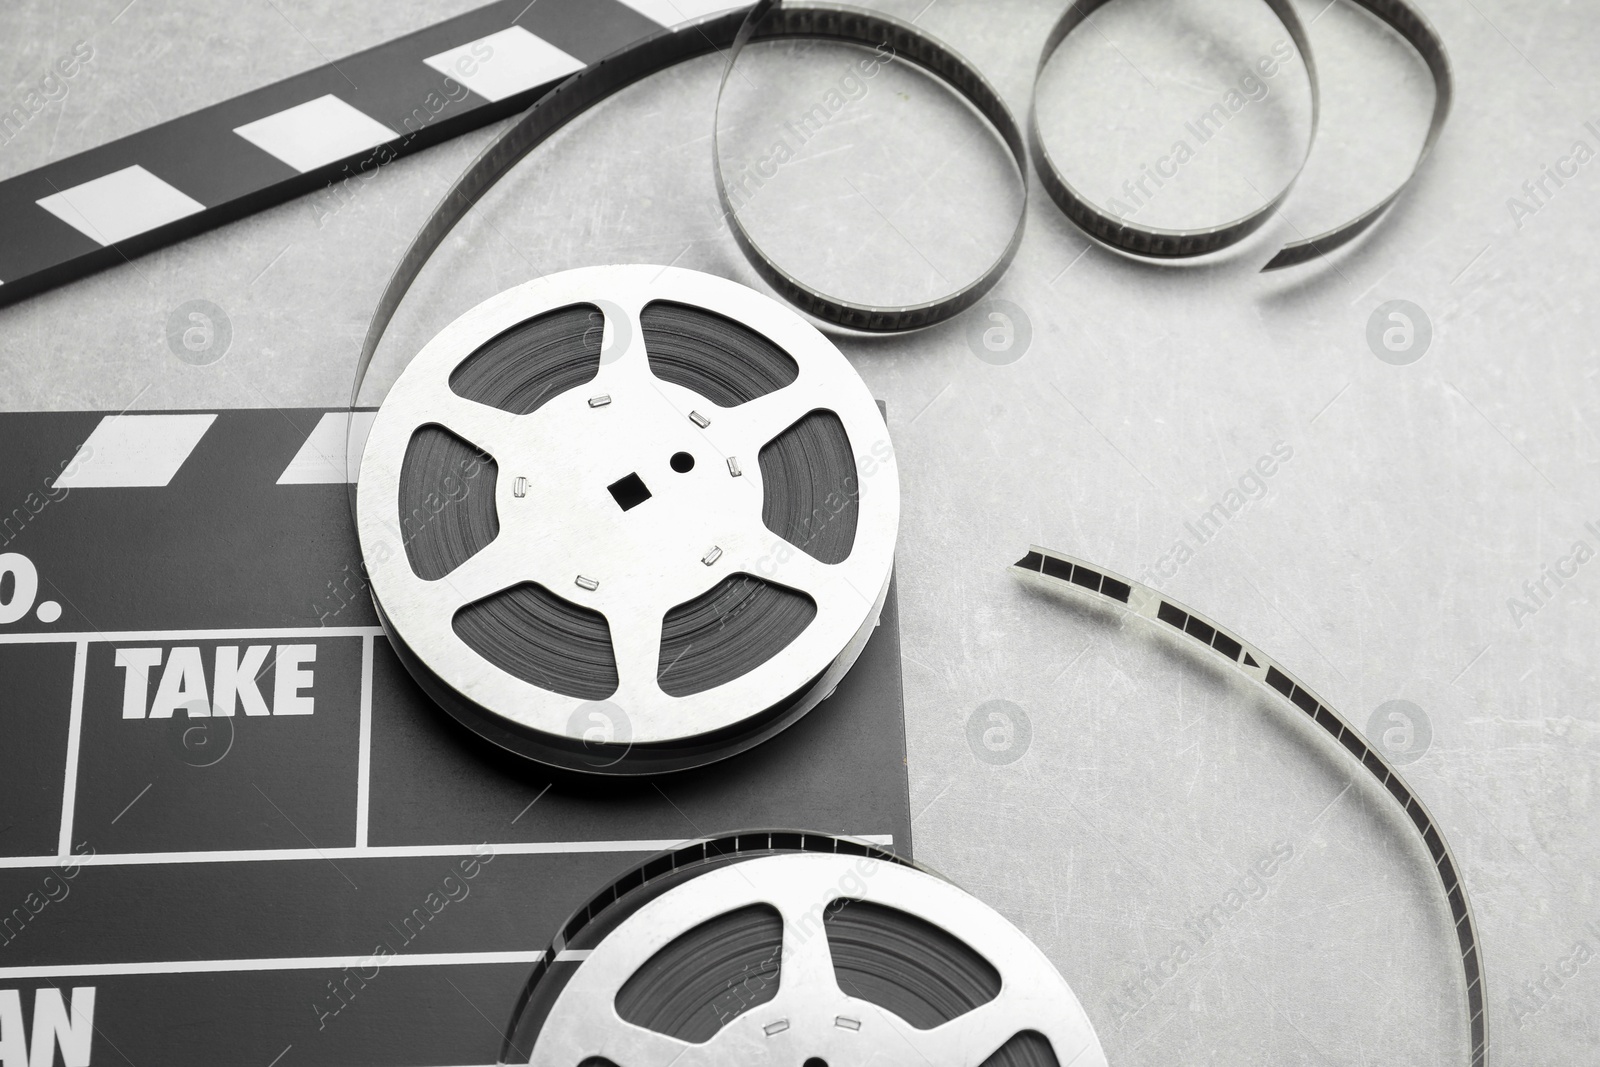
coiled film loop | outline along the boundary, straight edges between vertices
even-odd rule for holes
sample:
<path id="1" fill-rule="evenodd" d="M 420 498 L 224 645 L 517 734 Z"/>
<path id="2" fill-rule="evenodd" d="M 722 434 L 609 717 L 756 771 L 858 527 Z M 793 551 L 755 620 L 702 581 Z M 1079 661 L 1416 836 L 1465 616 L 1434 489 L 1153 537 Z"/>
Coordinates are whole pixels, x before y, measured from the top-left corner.
<path id="1" fill-rule="evenodd" d="M 1410 184 L 1431 152 L 1443 128 L 1453 101 L 1453 79 L 1448 56 L 1438 33 L 1421 13 L 1401 0 L 1353 0 L 1393 29 L 1415 49 L 1428 67 L 1434 82 L 1435 96 L 1428 129 L 1417 157 L 1405 179 L 1384 199 L 1353 219 L 1314 237 L 1286 245 L 1262 269 L 1268 271 L 1300 265 L 1341 247 L 1369 228 Z"/>
<path id="2" fill-rule="evenodd" d="M 1316 139 L 1320 118 L 1320 84 L 1306 30 L 1287 0 L 1263 0 L 1289 34 L 1306 67 L 1310 93 L 1311 117 L 1305 150 L 1296 169 L 1280 191 L 1259 208 L 1219 226 L 1185 230 L 1140 226 L 1101 210 L 1071 185 L 1044 145 L 1038 122 L 1037 83 L 1063 41 L 1109 0 L 1074 0 L 1048 34 L 1037 68 L 1029 122 L 1029 138 L 1037 172 L 1048 195 L 1071 220 L 1092 237 L 1113 248 L 1143 258 L 1184 260 L 1229 248 L 1257 230 L 1283 204 L 1304 169 Z M 1434 78 L 1435 100 L 1428 131 L 1412 169 L 1396 189 L 1377 204 L 1355 218 L 1317 236 L 1286 245 L 1261 270 L 1270 271 L 1302 264 L 1344 245 L 1372 225 L 1409 185 L 1431 150 L 1445 122 L 1453 97 L 1453 82 L 1441 39 L 1425 18 L 1402 0 L 1354 0 L 1398 33 L 1419 52 Z"/>
<path id="3" fill-rule="evenodd" d="M 1036 71 L 1033 100 L 1030 108 L 1029 135 L 1037 173 L 1046 192 L 1068 218 L 1093 237 L 1110 246 L 1138 256 L 1159 259 L 1181 259 L 1209 254 L 1230 247 L 1257 230 L 1285 201 L 1308 161 L 1320 117 L 1320 90 L 1313 57 L 1303 25 L 1287 0 L 1263 0 L 1287 31 L 1305 63 L 1310 92 L 1311 122 L 1305 149 L 1292 175 L 1277 194 L 1257 209 L 1219 226 L 1185 230 L 1139 226 L 1099 209 L 1067 180 L 1044 144 L 1038 121 L 1037 84 L 1063 41 L 1095 11 L 1112 0 L 1075 0 L 1061 16 L 1046 39 Z"/>
<path id="4" fill-rule="evenodd" d="M 756 5 L 662 31 L 610 55 L 568 79 L 532 107 L 474 160 L 443 198 L 401 257 L 377 304 L 358 357 L 351 398 L 353 409 L 374 354 L 402 299 L 444 237 L 515 164 L 572 119 L 629 84 L 685 60 L 727 49 L 729 58 L 718 94 L 718 106 L 738 52 L 750 41 L 810 36 L 871 45 L 884 43 L 936 75 L 971 102 L 999 132 L 1026 184 L 1027 152 L 1022 131 L 994 88 L 956 52 L 914 27 L 882 15 L 836 5 L 784 5 L 775 0 L 764 0 Z M 714 180 L 735 241 L 761 276 L 805 312 L 842 327 L 876 333 L 913 329 L 941 322 L 977 302 L 1006 270 L 1019 247 L 1025 224 L 1025 200 L 1007 249 L 981 276 L 956 293 L 915 306 L 875 307 L 831 298 L 790 277 L 758 248 L 730 206 L 714 129 Z M 1287 195 L 1293 180 L 1263 208 L 1225 226 L 1193 231 L 1165 231 L 1133 226 L 1101 212 L 1071 187 L 1041 144 L 1036 105 L 1030 108 L 1028 140 L 1033 142 L 1035 165 L 1049 196 L 1074 222 L 1098 240 L 1136 255 L 1171 258 L 1199 255 L 1227 247 L 1255 230 Z M 1435 101 L 1429 128 L 1412 171 L 1393 193 L 1356 218 L 1318 236 L 1285 246 L 1263 270 L 1294 266 L 1340 247 L 1371 226 L 1407 187 L 1438 139 L 1453 100 L 1453 80 L 1441 39 L 1424 17 L 1402 0 L 1355 0 L 1399 33 L 1422 55 L 1435 81 Z M 1295 40 L 1311 77 L 1314 134 L 1320 104 L 1314 61 L 1302 26 L 1286 0 L 1265 0 Z M 1075 0 L 1054 26 L 1042 52 L 1038 70 L 1042 71 L 1065 37 L 1108 0 Z"/>
<path id="5" fill-rule="evenodd" d="M 1020 181 L 1026 186 L 1026 151 L 1022 130 L 999 95 L 982 74 L 955 51 L 924 32 L 888 16 L 846 7 L 809 4 L 793 8 L 776 0 L 762 0 L 750 10 L 730 49 L 718 93 L 713 141 L 713 174 L 723 214 L 739 247 L 756 272 L 786 300 L 813 317 L 840 328 L 868 333 L 887 333 L 922 328 L 946 320 L 976 303 L 1004 274 L 1018 250 L 1025 230 L 1026 196 L 1019 205 L 1016 223 L 1004 251 L 975 279 L 949 295 L 912 305 L 878 306 L 857 303 L 823 293 L 784 270 L 756 242 L 739 217 L 728 191 L 721 162 L 720 119 L 723 98 L 739 55 L 751 41 L 808 38 L 863 45 L 910 60 L 941 79 L 970 102 L 997 131 L 1011 153 Z"/>

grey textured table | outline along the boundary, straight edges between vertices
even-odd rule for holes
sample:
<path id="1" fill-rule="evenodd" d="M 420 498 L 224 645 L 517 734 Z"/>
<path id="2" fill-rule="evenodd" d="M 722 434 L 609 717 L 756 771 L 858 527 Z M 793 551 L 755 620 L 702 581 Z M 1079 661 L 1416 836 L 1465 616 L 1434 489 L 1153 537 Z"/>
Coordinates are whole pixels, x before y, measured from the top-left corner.
<path id="1" fill-rule="evenodd" d="M 1422 65 L 1355 8 L 1302 3 L 1324 73 L 1325 127 L 1296 193 L 1263 235 L 1205 267 L 1149 267 L 1093 247 L 1036 194 L 1021 255 L 993 295 L 1010 303 L 1011 326 L 971 316 L 911 337 L 840 344 L 888 407 L 905 486 L 899 568 L 912 797 L 919 855 L 998 907 L 1043 946 L 1084 1001 L 1113 1063 L 1462 1063 L 1466 1046 L 1453 937 L 1423 849 L 1380 791 L 1283 708 L 1151 631 L 1024 590 L 1004 569 L 1034 540 L 1149 580 L 1269 649 L 1359 725 L 1390 700 L 1410 702 L 1410 719 L 1374 720 L 1447 831 L 1472 893 L 1482 934 L 1497 1062 L 1591 1064 L 1600 1049 L 1600 722 L 1595 705 L 1600 528 L 1600 360 L 1588 298 L 1600 274 L 1596 243 L 1600 15 L 1586 8 L 1500 0 L 1427 0 L 1457 70 L 1457 108 L 1423 177 L 1376 231 L 1327 266 L 1259 276 L 1273 248 L 1359 211 L 1404 174 L 1426 121 L 1430 90 Z M 487 130 L 394 164 L 338 204 L 298 201 L 0 312 L 0 404 L 15 411 L 341 405 L 367 318 L 392 265 L 441 192 L 490 135 Z M 446 243 L 390 331 L 377 382 L 446 321 L 489 294 L 541 273 L 597 262 L 673 262 L 754 282 L 717 215 L 707 141 L 720 63 L 707 58 L 625 90 L 522 165 Z M 973 119 L 924 77 L 892 70 L 873 82 L 751 206 L 752 223 L 792 264 L 890 298 L 932 291 L 992 251 L 1016 192 Z M 0 151 L 3 177 L 344 55 L 472 4 L 216 4 L 112 0 L 67 8 L 40 0 L 0 11 L 0 72 L 14 97 L 82 39 L 95 49 L 83 73 Z M 1070 41 L 1046 81 L 1042 112 L 1074 178 L 1103 203 L 1159 157 L 1283 35 L 1260 5 L 1121 0 Z M 1306 125 L 1303 68 L 1291 61 L 1139 213 L 1158 225 L 1200 224 L 1238 215 L 1291 172 Z M 958 46 L 1025 112 L 1037 46 L 1058 3 L 897 0 L 883 5 Z M 796 113 L 838 76 L 843 52 L 769 49 L 733 88 L 730 141 L 759 153 L 761 124 Z M 195 297 L 223 308 L 233 335 L 224 359 L 194 367 L 168 349 L 167 315 Z M 1419 307 L 1408 354 L 1369 345 L 1369 318 L 1390 299 Z M 1247 870 L 1274 849 L 1291 856 L 1264 879 Z M 979 706 L 1009 700 L 1010 726 Z"/>

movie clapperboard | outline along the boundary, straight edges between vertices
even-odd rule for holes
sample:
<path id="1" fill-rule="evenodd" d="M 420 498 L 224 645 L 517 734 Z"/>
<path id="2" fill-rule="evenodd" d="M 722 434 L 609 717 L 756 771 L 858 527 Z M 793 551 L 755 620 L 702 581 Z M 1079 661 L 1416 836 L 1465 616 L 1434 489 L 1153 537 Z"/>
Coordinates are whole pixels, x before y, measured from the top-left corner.
<path id="1" fill-rule="evenodd" d="M 777 738 L 723 764 L 652 782 L 553 787 L 536 765 L 497 751 L 447 718 L 413 683 L 390 649 L 362 579 L 344 469 L 346 412 L 297 409 L 151 413 L 0 414 L 0 676 L 6 679 L 0 736 L 0 1053 L 4 1067 L 173 1063 L 419 1067 L 493 1063 L 518 991 L 563 919 L 608 879 L 680 840 L 752 827 L 800 826 L 872 839 L 909 854 L 911 840 L 894 589 L 864 654 L 830 699 Z"/>

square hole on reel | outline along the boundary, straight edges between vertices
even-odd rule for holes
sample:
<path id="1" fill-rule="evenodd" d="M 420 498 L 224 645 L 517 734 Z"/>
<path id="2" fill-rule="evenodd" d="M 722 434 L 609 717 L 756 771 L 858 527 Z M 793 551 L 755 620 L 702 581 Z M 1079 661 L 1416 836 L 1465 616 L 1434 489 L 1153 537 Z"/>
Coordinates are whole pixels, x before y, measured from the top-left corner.
<path id="1" fill-rule="evenodd" d="M 653 495 L 637 473 L 631 473 L 606 487 L 623 511 L 632 509 L 650 498 Z"/>

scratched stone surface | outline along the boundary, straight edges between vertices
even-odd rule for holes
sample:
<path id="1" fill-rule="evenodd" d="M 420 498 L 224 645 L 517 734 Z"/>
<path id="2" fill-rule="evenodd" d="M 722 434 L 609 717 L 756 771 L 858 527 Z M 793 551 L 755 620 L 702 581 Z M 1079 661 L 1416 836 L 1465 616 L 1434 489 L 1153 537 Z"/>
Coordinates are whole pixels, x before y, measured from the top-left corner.
<path id="1" fill-rule="evenodd" d="M 1287 207 L 1252 240 L 1204 265 L 1151 267 L 1092 245 L 1034 187 L 1022 250 L 987 305 L 940 327 L 895 339 L 838 341 L 887 408 L 903 475 L 904 519 L 898 559 L 912 802 L 918 855 L 995 906 L 1041 944 L 1083 1000 L 1113 1063 L 1462 1064 L 1467 1046 L 1454 937 L 1424 850 L 1381 791 L 1284 707 L 1145 627 L 1022 588 L 1005 568 L 1035 541 L 1147 580 L 1267 649 L 1394 754 L 1454 846 L 1480 925 L 1497 1062 L 1592 1064 L 1600 1052 L 1600 636 L 1599 347 L 1591 298 L 1600 273 L 1593 223 L 1600 204 L 1600 17 L 1592 8 L 1514 0 L 1423 0 L 1454 61 L 1458 97 L 1447 129 L 1417 182 L 1376 230 L 1326 264 L 1261 276 L 1274 248 L 1355 214 L 1405 176 L 1427 120 L 1431 85 L 1416 56 L 1355 7 L 1300 3 L 1323 74 L 1323 130 Z M 0 311 L 0 404 L 11 410 L 157 409 L 344 404 L 367 319 L 393 264 L 450 181 L 493 134 L 484 130 L 393 164 L 339 201 L 296 201 Z M 1253 84 L 1243 80 L 1284 36 L 1261 5 L 1120 0 L 1069 40 L 1041 83 L 1040 116 L 1070 178 L 1101 204 L 1117 198 L 1155 225 L 1205 225 L 1241 214 L 1293 176 L 1307 134 L 1305 68 L 1293 57 Z M 709 145 L 721 59 L 695 61 L 622 91 L 524 162 L 444 244 L 393 325 L 363 396 L 375 402 L 409 352 L 477 300 L 543 272 L 602 262 L 672 262 L 758 284 L 718 217 Z M 972 276 L 1004 242 L 1020 198 L 1008 162 L 982 124 L 926 76 L 893 68 L 869 79 L 747 205 L 750 227 L 804 277 L 883 299 L 917 299 Z M 66 93 L 0 149 L 3 177 L 338 57 L 470 6 L 470 1 L 353 3 L 26 2 L 0 10 L 0 86 L 16 95 L 81 39 L 96 55 Z M 761 165 L 776 129 L 839 83 L 850 50 L 773 46 L 751 53 L 731 81 L 722 128 L 731 166 Z M 1015 0 L 882 0 L 964 52 L 1025 115 L 1040 41 L 1059 5 Z M 175 357 L 164 336 L 171 309 L 196 298 L 223 309 L 233 338 L 225 358 L 201 367 Z M 1237 89 L 1247 102 L 1202 145 L 1185 124 Z"/>

